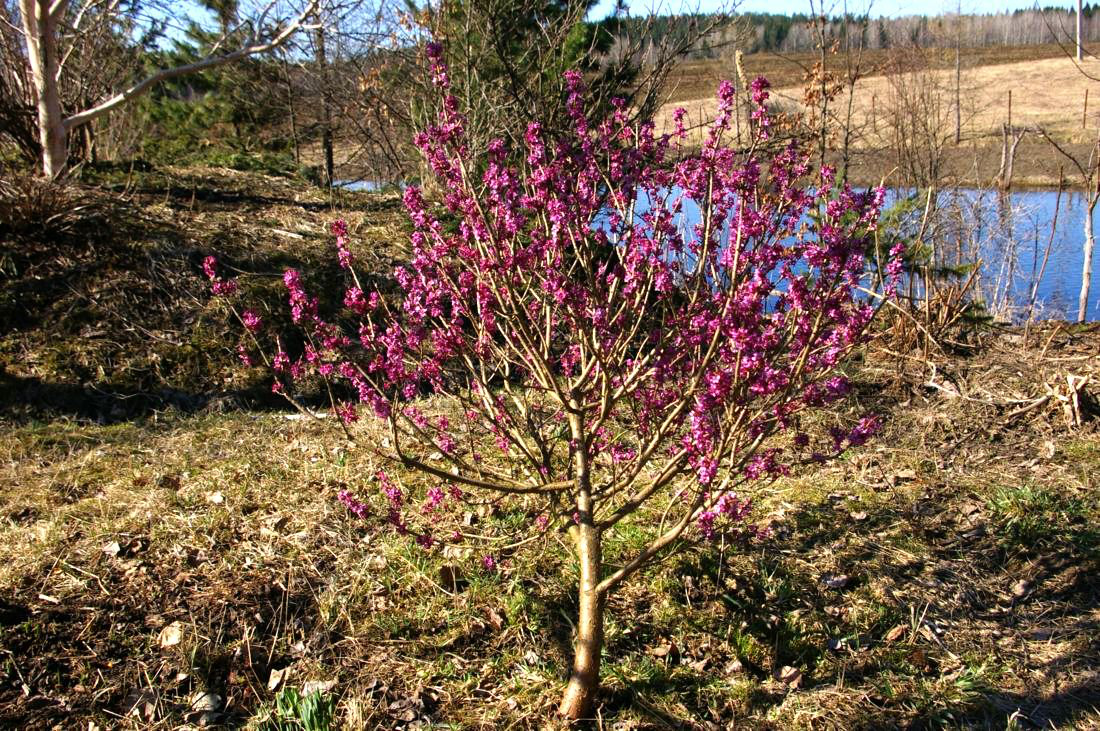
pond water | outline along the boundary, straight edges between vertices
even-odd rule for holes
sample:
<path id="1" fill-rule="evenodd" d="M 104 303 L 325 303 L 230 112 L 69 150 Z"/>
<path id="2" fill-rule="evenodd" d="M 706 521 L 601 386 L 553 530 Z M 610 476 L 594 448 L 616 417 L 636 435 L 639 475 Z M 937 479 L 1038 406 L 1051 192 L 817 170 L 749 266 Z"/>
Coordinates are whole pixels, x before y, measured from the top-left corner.
<path id="1" fill-rule="evenodd" d="M 389 190 L 404 190 L 405 183 L 382 182 L 374 180 L 358 179 L 349 179 L 347 180 L 334 180 L 333 185 L 346 190 L 360 192 L 381 192 Z"/>
<path id="2" fill-rule="evenodd" d="M 1035 317 L 1076 319 L 1082 276 L 1084 229 L 1087 201 L 1083 192 L 1019 191 L 1003 195 L 995 191 L 971 189 L 940 193 L 939 204 L 945 215 L 939 232 L 947 250 L 940 252 L 942 263 L 951 264 L 958 256 L 963 261 L 981 260 L 981 296 L 989 308 L 1000 318 L 1018 321 L 1026 317 L 1028 301 L 1035 290 Z M 1086 317 L 1090 320 L 1100 320 L 1100 260 L 1094 251 L 1091 286 Z M 1093 215 L 1094 223 L 1099 224 L 1099 208 Z M 897 199 L 903 194 L 896 191 L 887 199 Z M 923 198 L 917 207 L 923 212 Z"/>
<path id="3" fill-rule="evenodd" d="M 1084 234 L 1083 221 L 1087 204 L 1083 193 L 1066 191 L 1059 196 L 1056 191 L 1018 191 L 1004 195 L 992 190 L 961 189 L 938 194 L 939 215 L 927 231 L 928 237 L 937 240 L 938 263 L 949 265 L 979 260 L 983 263 L 973 291 L 999 319 L 1019 322 L 1027 317 L 1028 305 L 1034 287 L 1035 297 L 1034 317 L 1041 319 L 1058 318 L 1075 319 L 1082 272 Z M 1100 320 L 1100 251 L 1094 254 L 1092 282 L 1087 312 L 1087 320 Z M 366 180 L 349 180 L 336 183 L 349 190 L 376 191 L 405 186 Z M 923 212 L 924 198 L 918 195 L 909 219 L 909 226 L 916 226 Z M 911 192 L 894 190 L 888 194 L 886 208 L 908 196 Z M 699 219 L 698 209 L 685 204 L 684 223 L 691 224 Z M 1099 206 L 1093 220 L 1100 215 Z"/>
<path id="4" fill-rule="evenodd" d="M 960 189 L 938 193 L 937 210 L 925 230 L 925 241 L 935 241 L 937 265 L 948 266 L 982 262 L 971 291 L 998 320 L 1020 322 L 1027 318 L 1032 291 L 1035 295 L 1034 318 L 1076 319 L 1082 272 L 1086 198 L 1081 192 L 1023 191 L 1004 194 L 992 190 Z M 907 191 L 889 190 L 884 207 L 885 211 L 909 196 L 913 198 L 908 214 L 902 218 L 908 231 L 918 231 L 927 197 Z M 1100 321 L 1100 252 L 1094 252 L 1092 282 L 1086 318 Z M 687 227 L 699 222 L 699 209 L 685 201 L 680 225 Z M 1093 215 L 1100 235 L 1100 205 Z M 645 210 L 648 201 L 640 201 L 639 210 Z"/>

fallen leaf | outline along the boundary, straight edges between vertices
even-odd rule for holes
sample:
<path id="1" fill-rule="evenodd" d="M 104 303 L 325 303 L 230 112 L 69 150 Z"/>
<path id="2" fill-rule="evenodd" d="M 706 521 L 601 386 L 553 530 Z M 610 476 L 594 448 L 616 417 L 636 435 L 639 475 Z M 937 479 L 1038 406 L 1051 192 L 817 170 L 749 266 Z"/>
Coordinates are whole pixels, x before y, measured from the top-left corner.
<path id="1" fill-rule="evenodd" d="M 308 681 L 301 686 L 301 694 L 303 697 L 308 696 L 314 693 L 319 693 L 323 694 L 328 692 L 336 686 L 336 680 L 330 680 L 326 681 Z"/>
<path id="2" fill-rule="evenodd" d="M 886 642 L 894 642 L 900 639 L 906 632 L 909 628 L 907 625 L 899 624 L 889 630 L 886 634 L 884 638 Z"/>
<path id="3" fill-rule="evenodd" d="M 118 556 L 122 549 L 121 545 L 116 540 L 105 545 L 102 549 L 103 553 L 113 557 Z"/>
<path id="4" fill-rule="evenodd" d="M 496 631 L 500 631 L 504 625 L 504 619 L 494 608 L 487 608 L 486 613 L 490 624 Z"/>
<path id="5" fill-rule="evenodd" d="M 664 658 L 674 656 L 677 652 L 677 648 L 674 642 L 669 642 L 650 649 L 650 654 L 658 658 Z"/>
<path id="6" fill-rule="evenodd" d="M 198 692 L 191 698 L 191 710 L 197 712 L 213 712 L 219 710 L 222 703 L 222 699 L 218 694 L 210 692 Z"/>
<path id="7" fill-rule="evenodd" d="M 1021 579 L 1014 584 L 1011 590 L 1014 597 L 1021 598 L 1028 594 L 1031 589 L 1031 583 L 1025 579 Z"/>
<path id="8" fill-rule="evenodd" d="M 446 564 L 439 567 L 439 580 L 444 589 L 453 592 L 458 592 L 466 583 L 465 577 L 461 568 L 452 564 Z"/>
<path id="9" fill-rule="evenodd" d="M 850 516 L 853 520 L 858 521 L 865 521 L 868 517 L 868 513 L 862 511 L 850 512 Z"/>
<path id="10" fill-rule="evenodd" d="M 776 679 L 782 682 L 790 688 L 797 688 L 800 684 L 803 676 L 800 670 L 791 666 L 782 666 L 775 674 Z"/>
<path id="11" fill-rule="evenodd" d="M 981 511 L 981 507 L 977 503 L 969 502 L 960 506 L 959 510 L 962 515 L 967 517 Z"/>
<path id="12" fill-rule="evenodd" d="M 135 717 L 146 722 L 151 722 L 155 718 L 158 699 L 154 693 L 148 690 L 134 690 L 124 699 L 123 703 L 124 707 L 128 709 L 126 715 Z"/>
<path id="13" fill-rule="evenodd" d="M 161 629 L 158 638 L 158 642 L 161 648 L 167 648 L 177 645 L 181 642 L 183 634 L 183 624 L 179 621 L 175 621 Z"/>
<path id="14" fill-rule="evenodd" d="M 276 691 L 286 680 L 290 673 L 290 667 L 279 669 L 271 669 L 267 686 L 269 691 Z"/>

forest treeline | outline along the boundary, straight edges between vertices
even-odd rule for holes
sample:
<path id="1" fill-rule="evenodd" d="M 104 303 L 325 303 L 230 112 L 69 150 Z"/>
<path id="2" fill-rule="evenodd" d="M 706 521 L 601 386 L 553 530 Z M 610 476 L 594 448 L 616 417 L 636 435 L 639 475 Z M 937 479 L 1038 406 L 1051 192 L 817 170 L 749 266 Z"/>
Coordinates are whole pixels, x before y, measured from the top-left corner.
<path id="1" fill-rule="evenodd" d="M 826 37 L 870 49 L 885 49 L 911 46 L 928 47 L 961 45 L 965 47 L 1015 46 L 1059 43 L 1071 45 L 1075 40 L 1075 12 L 1065 8 L 1042 8 L 982 14 L 913 15 L 895 18 L 870 17 L 851 14 L 828 17 L 823 24 Z M 815 16 L 805 13 L 783 14 L 747 12 L 729 15 L 730 22 L 703 36 L 691 49 L 690 57 L 697 59 L 717 58 L 735 51 L 789 53 L 813 51 L 818 43 L 818 33 L 813 27 Z M 603 23 L 625 35 L 648 34 L 650 42 L 656 44 L 667 35 L 681 34 L 710 15 L 669 15 L 650 20 L 611 18 Z M 1100 41 L 1100 4 L 1085 4 L 1082 8 L 1082 35 L 1085 42 Z"/>

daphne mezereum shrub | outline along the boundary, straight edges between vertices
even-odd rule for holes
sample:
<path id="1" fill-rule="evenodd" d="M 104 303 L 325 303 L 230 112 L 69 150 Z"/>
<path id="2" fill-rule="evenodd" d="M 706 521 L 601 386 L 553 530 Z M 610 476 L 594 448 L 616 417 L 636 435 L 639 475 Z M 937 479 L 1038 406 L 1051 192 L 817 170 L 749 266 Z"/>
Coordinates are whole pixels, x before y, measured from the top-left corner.
<path id="1" fill-rule="evenodd" d="M 597 691 L 607 595 L 650 561 L 686 541 L 730 532 L 751 537 L 750 500 L 797 463 L 819 461 L 865 441 L 877 427 L 872 417 L 816 446 L 798 427 L 800 413 L 841 397 L 849 386 L 836 367 L 862 339 L 875 309 L 858 289 L 882 201 L 882 190 L 859 192 L 835 183 L 830 169 L 812 170 L 799 145 L 770 142 L 766 81 L 753 82 L 753 145 L 737 152 L 727 143 L 735 100 L 731 83 L 718 87 L 719 113 L 699 151 L 682 154 L 683 111 L 674 133 L 656 137 L 653 126 L 627 127 L 625 109 L 598 123 L 585 118 L 583 80 L 578 73 L 566 74 L 571 128 L 554 136 L 532 123 L 518 152 L 494 141 L 484 152 L 468 148 L 437 44 L 427 52 L 442 101 L 437 123 L 415 137 L 443 191 L 440 205 L 431 206 L 417 186 L 403 196 L 413 227 L 410 261 L 396 270 L 397 296 L 363 290 L 355 273 L 346 225 L 334 223 L 339 262 L 350 273 L 343 316 L 325 319 L 293 270 L 285 273 L 292 313 L 308 344 L 299 358 L 279 349 L 272 361 L 278 391 L 308 377 L 358 397 L 333 404 L 346 425 L 365 412 L 387 424 L 389 438 L 375 449 L 396 463 L 428 475 L 426 494 L 414 497 L 392 470 L 373 476 L 384 496 L 383 517 L 427 550 L 476 539 L 444 526 L 441 514 L 488 497 L 521 496 L 531 534 L 560 528 L 572 537 L 579 577 L 574 669 L 559 710 L 569 719 L 587 716 Z M 603 542 L 626 523 L 649 536 L 637 553 L 610 564 L 602 559 Z M 360 518 L 372 515 L 368 497 L 342 492 L 340 499 Z M 206 270 L 219 294 L 235 294 L 210 260 Z M 265 327 L 255 312 L 244 310 L 240 322 L 254 335 Z M 684 225 L 684 206 L 698 206 L 698 222 Z M 491 570 L 499 559 L 490 552 L 482 561 Z"/>

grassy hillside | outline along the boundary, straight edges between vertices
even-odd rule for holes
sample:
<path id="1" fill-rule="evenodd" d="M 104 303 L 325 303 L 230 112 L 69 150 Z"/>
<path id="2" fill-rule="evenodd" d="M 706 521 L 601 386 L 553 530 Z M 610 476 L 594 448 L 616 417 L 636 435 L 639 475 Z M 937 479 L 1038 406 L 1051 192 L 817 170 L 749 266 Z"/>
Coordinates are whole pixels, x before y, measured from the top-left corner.
<path id="1" fill-rule="evenodd" d="M 287 267 L 307 271 L 313 285 L 332 292 L 341 279 L 328 226 L 338 215 L 347 218 L 372 269 L 390 272 L 405 243 L 403 210 L 397 195 L 321 191 L 303 181 L 219 168 L 121 169 L 85 170 L 84 180 L 63 192 L 25 180 L 5 197 L 9 226 L 0 229 L 0 409 L 19 418 L 74 416 L 110 421 L 169 407 L 188 411 L 209 407 L 211 400 L 255 404 L 270 400 L 267 386 L 239 367 L 234 351 L 240 329 L 226 311 L 211 302 L 201 268 L 202 257 L 215 253 L 270 312 L 279 313 L 286 299 L 280 276 Z M 22 209 L 31 223 L 16 225 Z"/>
<path id="2" fill-rule="evenodd" d="M 477 555 L 421 550 L 380 522 L 355 520 L 334 498 L 349 487 L 384 514 L 370 444 L 385 437 L 373 424 L 356 425 L 352 446 L 331 420 L 311 421 L 295 414 L 236 412 L 158 416 L 109 426 L 55 421 L 0 426 L 0 647 L 6 658 L 0 696 L 0 723 L 23 728 L 172 728 L 199 723 L 272 729 L 294 692 L 323 687 L 317 704 L 334 715 L 333 728 L 546 728 L 567 673 L 575 572 L 562 536 L 553 532 L 522 548 L 493 548 L 500 567 L 487 571 Z M 872 355 L 856 373 L 858 389 L 839 412 L 877 411 L 886 417 L 886 434 L 825 470 L 797 472 L 759 496 L 753 519 L 770 528 L 769 537 L 748 545 L 698 545 L 644 572 L 612 598 L 600 728 L 770 729 L 928 727 L 1083 729 L 1099 726 L 1100 499 L 1100 436 L 1093 427 L 1069 429 L 1057 401 L 1029 405 L 1065 372 L 1099 376 L 1100 329 L 1034 332 L 1028 348 L 1019 334 L 991 335 L 977 355 L 938 361 L 934 385 L 899 376 L 893 357 Z M 529 517 L 522 501 L 506 501 L 471 509 L 471 530 L 490 537 Z M 629 531 L 605 549 L 610 561 L 631 548 Z"/>

